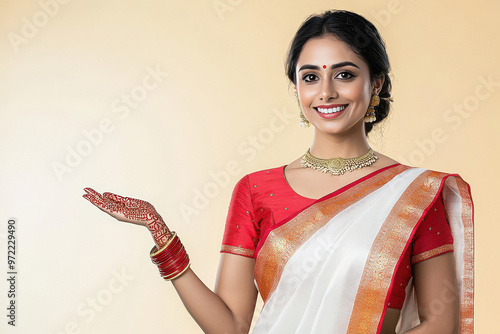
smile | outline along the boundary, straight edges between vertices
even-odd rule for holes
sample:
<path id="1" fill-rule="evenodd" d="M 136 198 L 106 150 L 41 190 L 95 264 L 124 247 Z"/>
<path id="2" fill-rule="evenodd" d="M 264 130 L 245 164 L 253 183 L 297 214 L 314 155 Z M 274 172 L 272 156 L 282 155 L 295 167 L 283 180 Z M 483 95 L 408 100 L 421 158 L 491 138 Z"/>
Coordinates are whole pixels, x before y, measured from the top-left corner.
<path id="1" fill-rule="evenodd" d="M 348 105 L 331 105 L 327 106 L 320 106 L 313 108 L 316 109 L 319 113 L 326 114 L 330 114 L 339 112 L 345 109 Z"/>

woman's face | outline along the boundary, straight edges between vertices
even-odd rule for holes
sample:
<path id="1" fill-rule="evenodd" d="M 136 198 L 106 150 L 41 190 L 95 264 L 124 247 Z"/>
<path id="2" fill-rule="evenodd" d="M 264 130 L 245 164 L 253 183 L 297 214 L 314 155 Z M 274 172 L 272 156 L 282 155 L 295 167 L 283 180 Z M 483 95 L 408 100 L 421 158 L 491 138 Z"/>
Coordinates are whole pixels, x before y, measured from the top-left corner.
<path id="1" fill-rule="evenodd" d="M 296 72 L 297 83 L 296 88 L 299 99 L 304 115 L 317 130 L 329 134 L 364 134 L 364 118 L 373 92 L 378 93 L 382 87 L 383 79 L 376 80 L 372 85 L 368 65 L 343 42 L 332 36 L 323 37 L 310 39 L 304 46 L 297 63 Z"/>

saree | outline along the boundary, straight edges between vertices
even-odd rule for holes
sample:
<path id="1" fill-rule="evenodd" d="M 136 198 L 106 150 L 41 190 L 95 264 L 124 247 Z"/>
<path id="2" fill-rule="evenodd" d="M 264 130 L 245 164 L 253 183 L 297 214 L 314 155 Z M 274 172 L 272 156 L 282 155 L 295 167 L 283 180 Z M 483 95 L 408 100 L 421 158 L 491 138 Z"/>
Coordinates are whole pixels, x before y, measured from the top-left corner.
<path id="1" fill-rule="evenodd" d="M 447 217 L 452 233 L 460 309 L 460 333 L 473 333 L 474 266 L 473 251 L 473 208 L 469 185 L 457 175 L 399 165 L 370 175 L 318 200 L 294 216 L 286 219 L 261 232 L 255 253 L 255 280 L 264 304 L 253 333 L 379 333 L 393 286 L 395 273 L 421 221 L 438 196 L 442 196 Z M 406 297 L 396 329 L 397 333 L 403 333 L 419 324 L 419 320 L 414 286 L 411 278 L 406 288 Z M 436 307 L 449 301 L 451 290 L 436 298 Z"/>

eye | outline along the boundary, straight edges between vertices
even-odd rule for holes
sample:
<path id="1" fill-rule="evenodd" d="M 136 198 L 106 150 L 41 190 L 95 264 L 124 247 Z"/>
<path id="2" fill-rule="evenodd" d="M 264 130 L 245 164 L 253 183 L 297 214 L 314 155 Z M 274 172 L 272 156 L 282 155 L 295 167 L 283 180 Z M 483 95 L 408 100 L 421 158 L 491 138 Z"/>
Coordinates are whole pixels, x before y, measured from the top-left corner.
<path id="1" fill-rule="evenodd" d="M 302 77 L 302 80 L 308 83 L 315 81 L 317 81 L 318 77 L 316 75 L 312 74 L 307 74 Z"/>
<path id="2" fill-rule="evenodd" d="M 336 77 L 337 78 L 341 79 L 342 80 L 347 80 L 355 77 L 352 73 L 345 71 L 341 71 L 343 72 L 338 73 Z"/>

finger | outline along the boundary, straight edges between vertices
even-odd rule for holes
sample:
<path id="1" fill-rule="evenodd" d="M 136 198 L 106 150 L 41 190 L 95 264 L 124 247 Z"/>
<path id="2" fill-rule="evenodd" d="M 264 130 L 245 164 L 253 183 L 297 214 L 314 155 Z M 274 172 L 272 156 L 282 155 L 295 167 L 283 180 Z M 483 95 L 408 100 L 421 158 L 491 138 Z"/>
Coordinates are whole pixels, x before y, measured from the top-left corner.
<path id="1" fill-rule="evenodd" d="M 107 199 L 109 199 L 116 202 L 123 202 L 125 198 L 125 197 L 120 196 L 116 194 L 109 192 L 105 192 L 104 194 L 103 192 L 103 197 Z"/>
<path id="2" fill-rule="evenodd" d="M 88 193 L 90 194 L 84 194 L 83 197 L 91 202 L 92 204 L 101 206 L 105 206 L 106 203 L 104 199 L 98 194 L 92 194 Z"/>
<path id="3" fill-rule="evenodd" d="M 147 202 L 137 199 L 129 197 L 125 197 L 115 194 L 108 192 L 107 192 L 103 194 L 103 198 L 109 199 L 115 202 L 120 203 L 124 205 L 129 208 L 137 208 L 142 206 Z"/>
<path id="4" fill-rule="evenodd" d="M 104 196 L 106 193 L 102 195 L 90 188 L 86 188 L 85 191 L 88 193 L 83 195 L 84 198 L 88 200 L 97 207 L 104 212 L 110 215 L 117 220 L 132 223 L 138 224 L 143 222 L 136 221 L 127 217 L 127 214 L 130 209 L 126 207 L 124 203 L 115 201 L 108 195 L 112 193 L 107 193 L 106 199 Z"/>
<path id="5" fill-rule="evenodd" d="M 123 203 L 117 202 L 107 199 L 104 200 L 107 201 L 107 207 L 110 212 L 115 212 L 120 214 L 124 214 L 129 210 Z"/>
<path id="6" fill-rule="evenodd" d="M 100 209 L 104 211 L 108 211 L 108 205 L 101 197 L 93 195 L 94 194 L 86 194 L 82 196 L 84 198 L 91 202 L 92 204 L 96 206 Z"/>
<path id="7" fill-rule="evenodd" d="M 93 204 L 101 208 L 107 208 L 107 204 L 105 199 L 103 198 L 101 194 L 91 188 L 86 188 L 84 189 L 87 194 L 83 195 L 84 198 L 88 200 Z"/>
<path id="8" fill-rule="evenodd" d="M 85 187 L 87 188 L 84 188 L 84 191 L 88 194 L 99 196 L 101 196 L 100 193 L 99 193 L 93 189 L 89 187 Z"/>
<path id="9" fill-rule="evenodd" d="M 87 193 L 82 196 L 92 202 L 100 199 L 101 200 L 102 200 L 102 196 L 96 191 L 91 188 L 86 188 L 83 190 Z"/>
<path id="10" fill-rule="evenodd" d="M 108 202 L 109 208 L 112 211 L 118 211 L 117 207 L 118 208 L 122 210 L 126 208 L 126 206 L 123 202 L 124 197 L 108 192 L 106 192 L 102 195 L 104 200 Z"/>
<path id="11" fill-rule="evenodd" d="M 101 210 L 109 214 L 115 218 L 121 220 L 120 216 L 123 217 L 125 212 L 127 211 L 126 207 L 121 203 L 113 202 L 107 199 L 102 198 L 102 197 L 91 194 L 86 194 L 82 196 L 88 200 L 97 207 Z"/>
<path id="12" fill-rule="evenodd" d="M 90 201 L 93 204 L 102 210 L 108 212 L 110 208 L 110 204 L 108 200 L 104 199 L 102 195 L 98 192 L 94 190 L 91 188 L 85 188 L 84 190 L 88 193 L 83 196 L 83 197 Z"/>
<path id="13" fill-rule="evenodd" d="M 98 195 L 101 197 L 102 201 L 106 203 L 107 209 L 112 212 L 119 212 L 123 211 L 126 207 L 125 203 L 126 197 L 124 197 L 108 192 L 106 192 L 101 195 Z"/>

